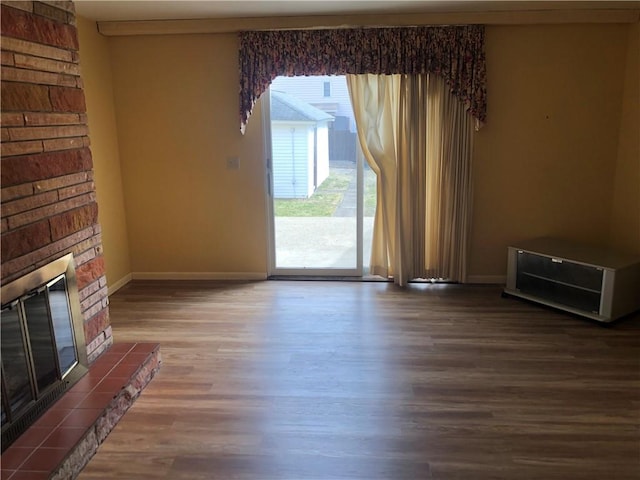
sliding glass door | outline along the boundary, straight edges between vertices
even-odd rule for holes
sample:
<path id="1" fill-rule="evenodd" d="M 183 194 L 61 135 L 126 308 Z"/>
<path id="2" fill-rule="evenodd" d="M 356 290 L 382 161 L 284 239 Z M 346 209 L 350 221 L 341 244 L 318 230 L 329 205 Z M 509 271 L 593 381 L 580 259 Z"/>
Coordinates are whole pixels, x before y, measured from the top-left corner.
<path id="1" fill-rule="evenodd" d="M 345 78 L 337 76 L 318 77 L 278 77 L 272 84 L 265 116 L 267 150 L 271 152 L 267 165 L 269 188 L 269 223 L 271 228 L 270 275 L 341 276 L 361 276 L 366 273 L 370 254 L 371 234 L 375 204 L 375 176 L 369 168 L 364 166 L 355 128 L 355 124 Z"/>

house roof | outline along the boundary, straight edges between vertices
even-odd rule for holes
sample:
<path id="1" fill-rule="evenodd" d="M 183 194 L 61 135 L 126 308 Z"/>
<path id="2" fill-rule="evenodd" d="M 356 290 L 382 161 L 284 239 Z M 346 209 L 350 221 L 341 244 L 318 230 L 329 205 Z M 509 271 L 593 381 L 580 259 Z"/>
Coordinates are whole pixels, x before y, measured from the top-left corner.
<path id="1" fill-rule="evenodd" d="M 278 121 L 289 121 L 312 122 L 332 121 L 335 117 L 301 100 L 282 92 L 271 90 L 271 119 Z"/>

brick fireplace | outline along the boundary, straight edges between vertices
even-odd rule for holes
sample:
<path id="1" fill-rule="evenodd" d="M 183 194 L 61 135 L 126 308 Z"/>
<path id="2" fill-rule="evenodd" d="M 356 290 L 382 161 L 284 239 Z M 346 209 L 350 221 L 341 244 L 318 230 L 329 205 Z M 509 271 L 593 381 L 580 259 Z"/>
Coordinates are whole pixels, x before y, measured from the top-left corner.
<path id="1" fill-rule="evenodd" d="M 2 159 L 1 164 L 1 280 L 4 284 L 24 275 L 69 252 L 74 253 L 78 287 L 86 340 L 88 360 L 90 364 L 111 345 L 106 277 L 96 199 L 85 102 L 79 62 L 78 41 L 73 2 L 69 1 L 38 2 L 24 1 L 3 1 L 1 15 L 1 59 L 2 63 L 1 108 Z"/>
<path id="2" fill-rule="evenodd" d="M 109 315 L 107 288 L 84 93 L 80 67 L 79 48 L 73 1 L 6 1 L 1 2 L 1 209 L 1 280 L 3 287 L 38 275 L 42 267 L 73 253 L 81 329 L 85 340 L 88 371 L 49 406 L 22 435 L 1 454 L 2 478 L 75 478 L 119 420 L 159 369 L 161 363 L 158 344 L 113 344 Z M 5 432 L 5 411 L 3 407 L 3 436 Z M 3 322 L 3 328 L 8 325 L 11 314 Z"/>

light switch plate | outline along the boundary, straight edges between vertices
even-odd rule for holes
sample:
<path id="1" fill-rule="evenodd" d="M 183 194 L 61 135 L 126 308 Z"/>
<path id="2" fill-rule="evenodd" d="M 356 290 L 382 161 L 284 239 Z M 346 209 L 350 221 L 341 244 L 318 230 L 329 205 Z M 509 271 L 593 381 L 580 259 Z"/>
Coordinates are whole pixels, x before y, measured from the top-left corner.
<path id="1" fill-rule="evenodd" d="M 240 165 L 239 158 L 240 157 L 228 157 L 227 160 L 227 169 L 234 170 L 238 170 Z"/>

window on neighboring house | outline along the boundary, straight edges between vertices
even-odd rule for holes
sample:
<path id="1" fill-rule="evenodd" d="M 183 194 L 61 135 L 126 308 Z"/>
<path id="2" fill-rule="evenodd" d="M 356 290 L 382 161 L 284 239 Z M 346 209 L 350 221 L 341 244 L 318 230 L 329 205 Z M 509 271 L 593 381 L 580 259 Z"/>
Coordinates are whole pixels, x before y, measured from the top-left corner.
<path id="1" fill-rule="evenodd" d="M 331 93 L 331 87 L 330 82 L 325 82 L 323 83 L 324 93 L 324 97 L 330 97 Z"/>

